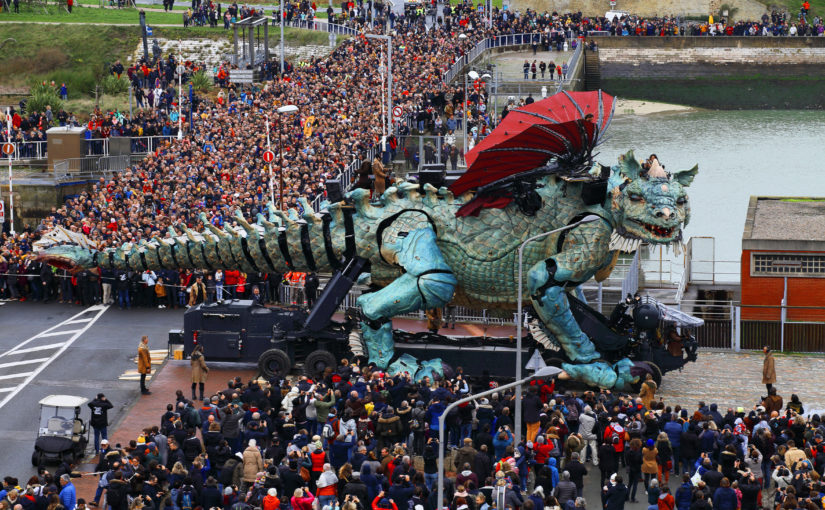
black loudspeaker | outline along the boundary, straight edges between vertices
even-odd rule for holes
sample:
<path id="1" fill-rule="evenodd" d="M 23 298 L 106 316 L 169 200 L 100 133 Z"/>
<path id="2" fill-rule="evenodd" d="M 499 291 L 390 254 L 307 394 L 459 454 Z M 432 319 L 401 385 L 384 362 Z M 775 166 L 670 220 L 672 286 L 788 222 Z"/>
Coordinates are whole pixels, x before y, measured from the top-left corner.
<path id="1" fill-rule="evenodd" d="M 343 187 L 340 179 L 334 179 L 332 180 L 328 180 L 325 185 L 327 194 L 327 199 L 330 203 L 334 203 L 343 201 L 344 199 Z"/>
<path id="2" fill-rule="evenodd" d="M 423 187 L 427 182 L 436 188 L 439 188 L 444 185 L 446 170 L 446 163 L 440 164 L 423 164 L 419 173 L 419 185 Z"/>

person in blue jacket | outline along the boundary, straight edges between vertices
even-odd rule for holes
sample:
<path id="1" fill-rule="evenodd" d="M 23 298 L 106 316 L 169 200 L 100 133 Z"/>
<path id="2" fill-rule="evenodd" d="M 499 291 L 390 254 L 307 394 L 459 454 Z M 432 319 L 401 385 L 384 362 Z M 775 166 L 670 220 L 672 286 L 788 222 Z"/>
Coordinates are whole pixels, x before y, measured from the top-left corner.
<path id="1" fill-rule="evenodd" d="M 76 491 L 74 486 L 71 482 L 69 474 L 63 474 L 60 478 L 61 489 L 59 494 L 60 502 L 66 510 L 75 510 L 77 501 L 76 496 Z"/>
<path id="2" fill-rule="evenodd" d="M 737 510 L 738 506 L 738 500 L 735 492 L 731 487 L 730 481 L 726 478 L 722 478 L 720 485 L 716 490 L 713 495 L 712 501 L 714 510 Z"/>
<path id="3" fill-rule="evenodd" d="M 498 433 L 493 438 L 493 443 L 495 458 L 496 461 L 504 457 L 506 448 L 513 443 L 514 437 L 508 426 L 499 429 Z"/>
<path id="4" fill-rule="evenodd" d="M 683 482 L 675 492 L 675 502 L 677 510 L 689 510 L 692 502 L 693 494 L 693 486 L 690 480 L 690 475 L 684 473 L 683 478 Z"/>

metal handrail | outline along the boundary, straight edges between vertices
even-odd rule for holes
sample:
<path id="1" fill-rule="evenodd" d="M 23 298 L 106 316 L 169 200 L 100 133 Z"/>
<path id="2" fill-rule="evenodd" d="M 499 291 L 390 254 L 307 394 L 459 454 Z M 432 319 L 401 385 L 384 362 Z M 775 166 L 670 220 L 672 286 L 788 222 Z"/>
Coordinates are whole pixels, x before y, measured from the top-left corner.
<path id="1" fill-rule="evenodd" d="M 47 156 L 47 141 L 43 140 L 31 141 L 15 141 L 11 142 L 15 149 L 11 156 L 12 161 L 16 161 L 30 159 L 45 159 Z M 1 159 L 8 160 L 8 156 L 3 155 Z"/>
<path id="2" fill-rule="evenodd" d="M 541 38 L 542 33 L 538 32 L 531 32 L 529 33 L 524 33 L 504 35 L 483 39 L 451 65 L 449 69 L 444 73 L 443 78 L 444 83 L 450 83 L 460 74 L 464 67 L 472 64 L 489 49 L 513 46 L 519 46 L 531 43 L 535 37 Z M 565 34 L 567 38 L 572 38 L 572 31 L 560 31 L 552 30 L 551 35 L 561 32 Z"/>

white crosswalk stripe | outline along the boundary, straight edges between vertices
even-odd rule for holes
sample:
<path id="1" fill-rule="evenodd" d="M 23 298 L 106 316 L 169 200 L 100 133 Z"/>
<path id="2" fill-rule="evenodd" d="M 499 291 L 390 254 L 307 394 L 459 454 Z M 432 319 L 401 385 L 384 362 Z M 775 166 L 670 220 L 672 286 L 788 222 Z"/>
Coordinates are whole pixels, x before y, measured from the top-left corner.
<path id="1" fill-rule="evenodd" d="M 0 388 L 0 394 L 6 394 L 0 402 L 1 409 L 67 349 L 102 316 L 109 307 L 105 305 L 96 305 L 86 309 L 64 321 L 49 328 L 21 342 L 7 351 L 0 353 L 0 381 L 8 381 L 12 384 L 20 380 L 16 385 Z M 32 359 L 22 359 L 17 356 L 37 352 L 39 357 Z M 53 337 L 64 337 L 65 341 L 44 343 L 42 341 Z M 21 370 L 31 369 L 22 373 Z M 7 357 L 8 361 L 2 359 Z"/>

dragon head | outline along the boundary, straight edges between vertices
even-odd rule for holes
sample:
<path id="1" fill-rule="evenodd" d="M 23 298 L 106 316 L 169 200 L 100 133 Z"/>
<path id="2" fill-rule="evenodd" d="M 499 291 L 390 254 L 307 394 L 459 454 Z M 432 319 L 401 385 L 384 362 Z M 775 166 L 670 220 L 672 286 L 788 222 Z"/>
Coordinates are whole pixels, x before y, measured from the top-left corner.
<path id="1" fill-rule="evenodd" d="M 642 242 L 653 244 L 675 244 L 678 248 L 682 241 L 682 227 L 687 225 L 690 217 L 689 200 L 685 189 L 691 184 L 698 171 L 698 166 L 670 174 L 656 161 L 647 169 L 642 168 L 631 151 L 619 158 L 619 164 L 613 168 L 608 184 L 608 205 L 615 221 L 613 235 L 611 239 L 611 249 L 623 249 L 631 252 Z"/>
<path id="2" fill-rule="evenodd" d="M 73 272 L 80 271 L 84 269 L 94 267 L 93 258 L 93 252 L 86 248 L 75 245 L 56 245 L 38 252 L 36 259 L 42 263 L 46 263 L 55 267 Z"/>

